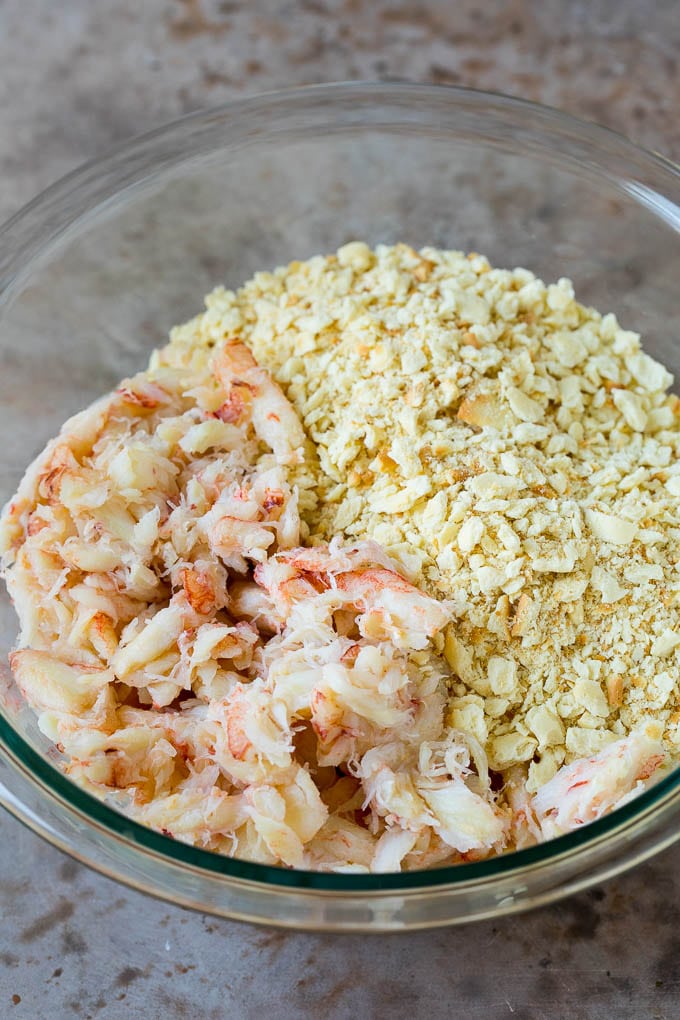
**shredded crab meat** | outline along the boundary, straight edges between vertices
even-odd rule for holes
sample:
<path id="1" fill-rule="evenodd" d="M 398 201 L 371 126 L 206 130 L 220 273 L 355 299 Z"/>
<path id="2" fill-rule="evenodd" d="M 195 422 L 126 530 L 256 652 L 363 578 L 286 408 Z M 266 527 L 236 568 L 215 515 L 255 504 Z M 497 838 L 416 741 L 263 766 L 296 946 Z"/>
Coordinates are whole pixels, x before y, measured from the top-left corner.
<path id="1" fill-rule="evenodd" d="M 307 546 L 303 513 L 314 508 L 314 490 L 304 467 L 306 437 L 292 405 L 245 345 L 233 337 L 216 350 L 180 354 L 121 384 L 115 392 L 70 420 L 29 469 L 3 516 L 0 528 L 3 573 L 22 625 L 11 663 L 18 686 L 39 717 L 40 727 L 62 750 L 64 771 L 91 791 L 116 803 L 138 820 L 184 842 L 256 861 L 339 872 L 397 871 L 475 860 L 567 831 L 597 818 L 647 785 L 665 759 L 659 744 L 639 733 L 611 745 L 598 756 L 566 766 L 532 798 L 520 767 L 493 784 L 483 749 L 473 735 L 448 724 L 447 699 L 452 672 L 441 652 L 453 608 L 416 587 L 396 560 L 374 541 Z"/>
<path id="2" fill-rule="evenodd" d="M 572 830 L 599 818 L 616 806 L 621 806 L 642 790 L 649 779 L 664 762 L 665 755 L 658 741 L 652 740 L 642 732 L 633 732 L 629 737 L 614 742 L 592 757 L 576 761 L 564 767 L 534 795 L 530 805 L 544 838 L 548 839 Z"/>

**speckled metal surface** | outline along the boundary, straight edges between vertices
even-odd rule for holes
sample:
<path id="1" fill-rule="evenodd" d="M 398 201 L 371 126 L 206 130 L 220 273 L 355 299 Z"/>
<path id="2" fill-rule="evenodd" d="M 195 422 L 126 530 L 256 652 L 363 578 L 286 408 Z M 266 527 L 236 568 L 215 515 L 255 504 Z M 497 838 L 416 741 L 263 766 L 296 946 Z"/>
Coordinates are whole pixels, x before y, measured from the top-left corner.
<path id="1" fill-rule="evenodd" d="M 319 936 L 256 929 L 168 907 L 98 876 L 49 847 L 5 814 L 0 817 L 0 909 L 0 1016 L 22 1020 L 153 1018 L 345 1017 L 582 1018 L 680 1017 L 680 846 L 625 876 L 549 909 L 465 928 L 391 937 Z M 0 218 L 6 217 L 56 177 L 121 140 L 182 113 L 256 91 L 307 82 L 356 78 L 398 78 L 457 83 L 523 95 L 606 124 L 676 159 L 680 157 L 679 14 L 677 0 L 618 0 L 510 2 L 311 0 L 305 2 L 124 0 L 93 4 L 91 0 L 5 0 L 0 7 Z"/>

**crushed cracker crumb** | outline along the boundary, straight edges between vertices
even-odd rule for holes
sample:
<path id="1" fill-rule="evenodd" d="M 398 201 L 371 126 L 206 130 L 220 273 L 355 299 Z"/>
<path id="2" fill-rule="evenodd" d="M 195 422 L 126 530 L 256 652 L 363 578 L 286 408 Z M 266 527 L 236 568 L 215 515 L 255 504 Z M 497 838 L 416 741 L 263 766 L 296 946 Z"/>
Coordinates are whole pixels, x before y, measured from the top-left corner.
<path id="1" fill-rule="evenodd" d="M 678 619 L 680 511 L 680 434 L 677 398 L 666 394 L 673 377 L 641 349 L 639 335 L 621 327 L 615 317 L 578 304 L 569 279 L 547 285 L 525 269 L 494 269 L 481 255 L 399 245 L 375 248 L 353 241 L 332 257 L 319 256 L 256 276 L 235 293 L 219 288 L 207 297 L 205 313 L 174 331 L 167 357 L 238 334 L 270 369 L 297 410 L 319 456 L 312 468 L 318 502 L 305 516 L 312 541 L 373 538 L 387 547 L 413 579 L 437 596 L 454 599 L 455 617 L 446 641 L 446 657 L 458 677 L 449 703 L 452 716 L 477 734 L 494 769 L 530 762 L 533 786 L 548 781 L 564 761 L 595 752 L 649 718 L 659 722 L 669 749 L 680 752 L 678 723 L 680 640 Z"/>

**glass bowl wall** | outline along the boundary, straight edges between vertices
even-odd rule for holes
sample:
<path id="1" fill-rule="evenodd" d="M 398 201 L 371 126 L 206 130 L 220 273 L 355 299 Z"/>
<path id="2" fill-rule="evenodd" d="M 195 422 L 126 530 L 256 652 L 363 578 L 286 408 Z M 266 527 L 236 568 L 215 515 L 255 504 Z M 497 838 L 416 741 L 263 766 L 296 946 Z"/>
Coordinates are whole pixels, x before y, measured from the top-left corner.
<path id="1" fill-rule="evenodd" d="M 527 266 L 547 281 L 569 276 L 580 300 L 616 314 L 624 327 L 643 333 L 647 350 L 680 374 L 678 259 L 680 252 L 680 176 L 671 165 L 605 130 L 528 103 L 470 91 L 427 86 L 351 84 L 316 87 L 257 97 L 184 119 L 136 140 L 62 180 L 24 209 L 0 231 L 0 430 L 0 503 L 10 498 L 26 465 L 67 417 L 144 365 L 152 348 L 163 343 L 170 327 L 200 311 L 203 294 L 218 283 L 234 288 L 256 270 L 334 249 L 351 239 L 481 251 L 498 267 Z M 5 591 L 0 596 L 0 679 L 2 683 L 0 801 L 44 837 L 108 874 L 173 901 L 229 916 L 323 929 L 395 930 L 470 920 L 553 900 L 635 863 L 676 839 L 680 817 L 680 778 L 674 774 L 626 808 L 579 832 L 540 847 L 487 862 L 406 875 L 322 875 L 251 865 L 200 851 L 141 828 L 76 788 L 53 767 L 54 755 L 14 688 L 6 661 L 17 628 Z"/>

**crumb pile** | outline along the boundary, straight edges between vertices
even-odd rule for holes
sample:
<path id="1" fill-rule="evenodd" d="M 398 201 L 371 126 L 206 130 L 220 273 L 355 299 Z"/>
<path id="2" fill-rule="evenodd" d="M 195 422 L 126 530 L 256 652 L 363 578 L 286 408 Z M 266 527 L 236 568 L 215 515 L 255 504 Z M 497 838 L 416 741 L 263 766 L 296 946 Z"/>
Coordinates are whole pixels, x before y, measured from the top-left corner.
<path id="1" fill-rule="evenodd" d="M 526 269 L 494 270 L 482 256 L 401 245 L 371 249 L 357 241 L 332 254 L 257 275 L 236 293 L 219 288 L 206 298 L 207 311 L 175 331 L 156 363 L 187 363 L 195 352 L 239 336 L 281 384 L 315 446 L 304 467 L 306 493 L 317 493 L 300 508 L 311 541 L 375 539 L 397 558 L 413 581 L 454 604 L 454 620 L 440 640 L 451 671 L 449 723 L 475 735 L 496 771 L 527 762 L 529 792 L 549 781 L 564 762 L 595 753 L 640 725 L 675 753 L 680 750 L 679 701 L 680 400 L 667 392 L 673 377 L 641 350 L 639 336 L 621 328 L 613 314 L 604 315 L 577 302 L 568 279 L 547 286 Z"/>

